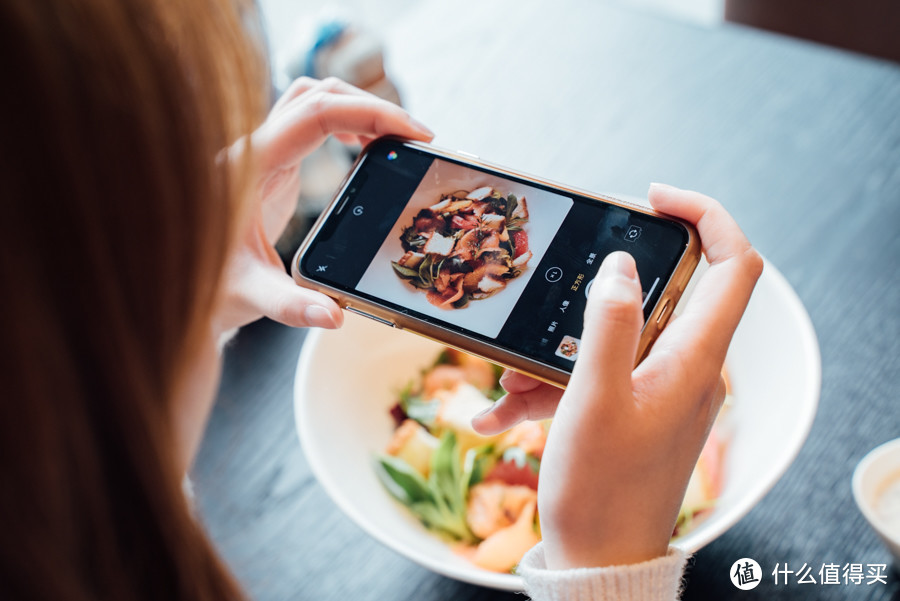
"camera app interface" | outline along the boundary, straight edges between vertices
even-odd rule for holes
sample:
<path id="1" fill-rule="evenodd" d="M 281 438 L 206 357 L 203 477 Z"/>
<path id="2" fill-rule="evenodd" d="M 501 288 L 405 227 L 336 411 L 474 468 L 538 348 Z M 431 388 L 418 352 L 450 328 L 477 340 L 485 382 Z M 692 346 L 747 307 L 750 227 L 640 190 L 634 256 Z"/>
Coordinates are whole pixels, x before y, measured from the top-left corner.
<path id="1" fill-rule="evenodd" d="M 586 297 L 602 260 L 610 252 L 623 249 L 634 256 L 643 287 L 645 319 L 649 316 L 687 244 L 687 233 L 679 224 L 580 197 L 567 195 L 540 185 L 439 158 L 395 142 L 384 142 L 373 148 L 354 174 L 326 227 L 319 233 L 300 267 L 307 276 L 359 294 L 376 302 L 539 360 L 570 372 L 579 351 Z"/>

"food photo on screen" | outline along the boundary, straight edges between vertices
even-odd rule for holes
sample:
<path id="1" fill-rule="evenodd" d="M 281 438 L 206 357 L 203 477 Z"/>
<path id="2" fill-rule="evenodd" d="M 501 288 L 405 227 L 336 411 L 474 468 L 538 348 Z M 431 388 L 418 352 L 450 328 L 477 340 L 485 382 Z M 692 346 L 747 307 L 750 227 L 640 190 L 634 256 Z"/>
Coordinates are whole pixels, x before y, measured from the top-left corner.
<path id="1" fill-rule="evenodd" d="M 357 285 L 360 291 L 491 337 L 497 336 L 573 204 L 570 198 L 439 159 L 435 159 Z"/>

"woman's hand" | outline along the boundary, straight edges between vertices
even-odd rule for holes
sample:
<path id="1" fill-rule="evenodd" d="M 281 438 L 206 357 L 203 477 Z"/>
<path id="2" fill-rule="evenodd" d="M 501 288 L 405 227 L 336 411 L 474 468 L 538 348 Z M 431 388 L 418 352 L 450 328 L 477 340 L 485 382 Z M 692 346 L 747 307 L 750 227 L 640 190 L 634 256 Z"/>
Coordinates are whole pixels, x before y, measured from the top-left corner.
<path id="1" fill-rule="evenodd" d="M 698 193 L 652 184 L 648 198 L 655 209 L 693 223 L 697 226 L 710 267 L 699 283 L 683 314 L 664 330 L 643 362 L 633 369 L 642 323 L 641 288 L 633 259 L 627 253 L 615 252 L 604 260 L 587 302 L 582 347 L 566 392 L 509 371 L 501 381 L 508 392 L 489 413 L 478 417 L 473 424 L 482 433 L 495 433 L 525 419 L 541 419 L 555 415 L 542 460 L 538 497 L 547 566 L 554 569 L 631 564 L 665 555 L 686 486 L 725 394 L 720 376 L 727 349 L 764 264 L 728 213 L 714 200 Z"/>
<path id="2" fill-rule="evenodd" d="M 217 326 L 223 332 L 244 325 L 264 316 L 294 327 L 312 326 L 334 328 L 342 324 L 342 314 L 336 303 L 325 295 L 297 286 L 286 272 L 274 246 L 295 211 L 300 187 L 299 168 L 301 160 L 318 148 L 331 133 L 343 142 L 365 144 L 382 135 L 393 134 L 408 138 L 429 141 L 434 136 L 426 127 L 413 119 L 400 107 L 334 78 L 319 81 L 300 77 L 276 103 L 266 121 L 252 134 L 251 143 L 258 181 L 251 203 L 250 218 L 240 244 L 231 257 L 226 271 L 225 298 Z M 240 153 L 240 144 L 236 144 L 229 152 Z"/>

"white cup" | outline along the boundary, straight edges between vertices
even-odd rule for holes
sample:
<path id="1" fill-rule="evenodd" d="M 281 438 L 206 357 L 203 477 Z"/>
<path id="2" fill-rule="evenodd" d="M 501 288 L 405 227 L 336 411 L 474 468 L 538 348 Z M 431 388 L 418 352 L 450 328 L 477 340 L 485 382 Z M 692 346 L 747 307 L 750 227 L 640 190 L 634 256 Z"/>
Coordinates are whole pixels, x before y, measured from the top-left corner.
<path id="1" fill-rule="evenodd" d="M 879 502 L 886 489 L 893 483 L 900 481 L 900 437 L 880 445 L 868 453 L 860 462 L 855 469 L 852 480 L 852 489 L 854 498 L 861 512 L 875 531 L 879 535 L 894 557 L 895 565 L 900 566 L 900 528 L 890 529 L 885 518 L 878 509 Z"/>

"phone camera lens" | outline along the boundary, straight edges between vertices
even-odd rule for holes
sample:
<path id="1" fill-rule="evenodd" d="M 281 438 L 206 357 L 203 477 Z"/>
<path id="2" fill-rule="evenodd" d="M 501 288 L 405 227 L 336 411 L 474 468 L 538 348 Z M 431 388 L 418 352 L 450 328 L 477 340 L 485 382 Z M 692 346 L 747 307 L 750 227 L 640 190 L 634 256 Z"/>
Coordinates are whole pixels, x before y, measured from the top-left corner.
<path id="1" fill-rule="evenodd" d="M 396 151 L 390 151 L 387 155 L 387 160 L 392 161 L 398 158 L 398 155 Z"/>

